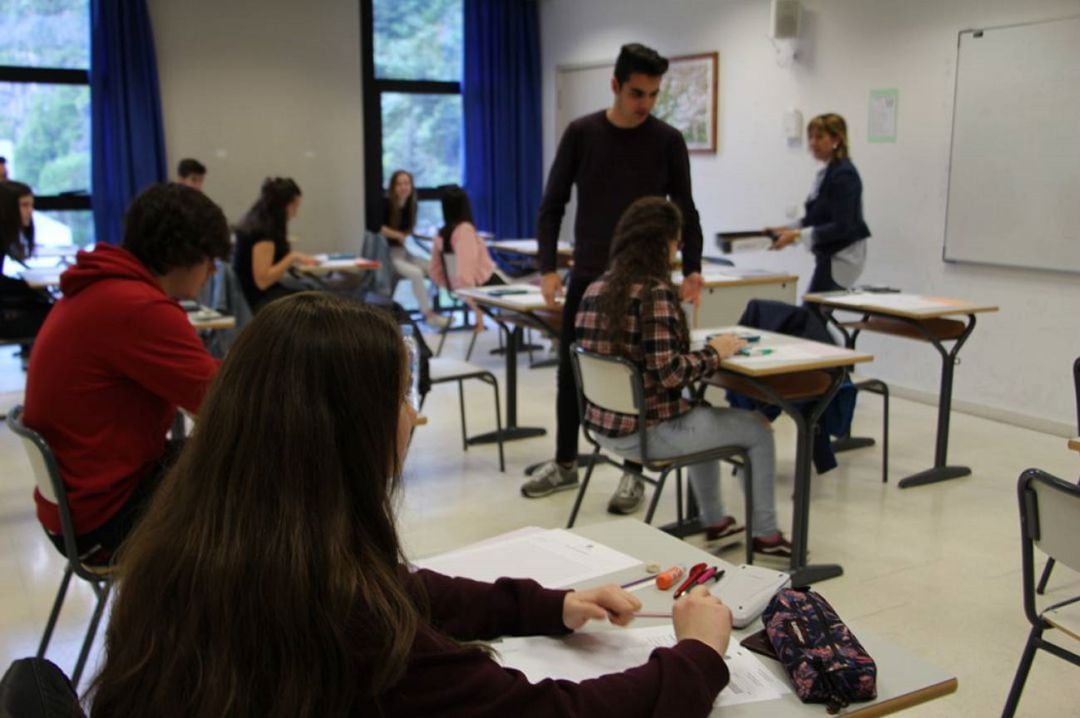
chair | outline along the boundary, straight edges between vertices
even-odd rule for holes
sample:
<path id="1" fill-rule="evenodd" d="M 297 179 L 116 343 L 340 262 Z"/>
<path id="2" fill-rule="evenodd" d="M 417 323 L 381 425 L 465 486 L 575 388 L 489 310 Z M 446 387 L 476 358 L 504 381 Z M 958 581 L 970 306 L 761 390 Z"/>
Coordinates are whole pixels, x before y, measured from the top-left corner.
<path id="1" fill-rule="evenodd" d="M 430 382 L 432 386 L 442 383 L 456 382 L 458 387 L 463 449 L 467 452 L 470 440 L 467 434 L 464 393 L 463 386 L 465 380 L 476 378 L 494 389 L 494 406 L 496 425 L 496 431 L 493 436 L 498 446 L 500 471 L 505 472 L 505 467 L 499 391 L 496 377 L 489 371 L 465 361 L 435 356 L 429 360 Z M 421 400 L 421 409 L 426 398 L 426 394 Z"/>
<path id="2" fill-rule="evenodd" d="M 587 351 L 575 343 L 570 348 L 571 363 L 577 388 L 579 415 L 584 417 L 588 403 L 604 410 L 635 416 L 638 420 L 640 451 L 618 456 L 624 461 L 618 462 L 602 453 L 602 446 L 584 422 L 582 426 L 587 441 L 594 447 L 566 527 L 573 527 L 597 460 L 617 466 L 655 487 L 645 518 L 645 523 L 651 523 L 668 475 L 676 470 L 677 520 L 673 531 L 681 536 L 684 516 L 682 468 L 702 462 L 740 458 L 744 470 L 746 517 L 746 527 L 750 530 L 752 515 L 751 465 L 745 448 L 737 446 L 719 446 L 709 450 L 675 457 L 658 458 L 650 456 L 647 440 L 644 386 L 640 369 L 624 357 L 602 355 Z M 626 461 L 639 462 L 645 470 L 660 473 L 655 479 L 626 465 Z M 746 541 L 747 563 L 752 563 L 753 556 L 752 541 Z"/>
<path id="3" fill-rule="evenodd" d="M 7 416 L 7 425 L 21 439 L 33 470 L 38 491 L 46 500 L 56 504 L 60 518 L 67 565 L 36 655 L 39 659 L 44 657 L 68 589 L 73 574 L 90 584 L 97 598 L 97 602 L 89 625 L 71 678 L 72 684 L 77 687 L 112 587 L 112 577 L 106 568 L 83 565 L 76 547 L 75 532 L 66 493 L 55 456 L 45 439 L 35 431 L 26 427 L 22 422 L 23 406 L 15 407 Z"/>
<path id="4" fill-rule="evenodd" d="M 1074 361 L 1073 368 L 1074 386 L 1076 399 L 1077 417 L 1077 421 L 1078 431 L 1080 431 L 1080 356 Z M 1051 573 L 1055 564 L 1055 559 L 1051 556 L 1047 562 L 1036 589 L 1036 593 L 1043 595 Z"/>
<path id="5" fill-rule="evenodd" d="M 456 275 L 456 254 L 444 251 L 439 253 L 439 259 L 442 264 L 443 275 L 446 279 L 448 287 L 444 288 L 455 304 L 450 308 L 451 313 L 461 308 L 466 326 L 469 312 L 469 307 L 459 299 L 450 286 L 452 277 Z M 450 325 L 441 328 L 439 332 L 439 342 L 435 352 L 435 357 L 440 357 Z M 466 363 L 470 360 L 477 338 L 478 334 L 473 331 L 465 357 Z M 483 322 L 482 317 L 478 314 L 473 319 L 477 322 Z"/>
<path id="6" fill-rule="evenodd" d="M 1040 611 L 1036 608 L 1033 547 L 1075 570 L 1080 570 L 1080 487 L 1036 469 L 1028 469 L 1019 477 L 1018 492 L 1021 526 L 1023 590 L 1024 610 L 1032 627 L 1002 714 L 1003 718 L 1011 718 L 1014 714 L 1036 651 L 1041 649 L 1080 667 L 1080 654 L 1042 638 L 1045 631 L 1057 629 L 1056 636 L 1063 640 L 1080 642 L 1080 595 L 1056 603 Z"/>
<path id="7" fill-rule="evenodd" d="M 44 658 L 20 658 L 12 663 L 0 681 L 0 718 L 82 718 L 85 714 L 80 704 L 75 690 L 70 681 L 56 665 Z"/>

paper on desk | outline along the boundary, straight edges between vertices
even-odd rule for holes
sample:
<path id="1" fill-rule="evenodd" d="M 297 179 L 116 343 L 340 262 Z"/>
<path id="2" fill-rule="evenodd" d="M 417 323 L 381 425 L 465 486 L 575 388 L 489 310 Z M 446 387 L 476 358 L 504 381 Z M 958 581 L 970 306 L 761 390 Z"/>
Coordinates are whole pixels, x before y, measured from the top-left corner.
<path id="1" fill-rule="evenodd" d="M 604 631 L 581 631 L 566 637 L 530 637 L 505 639 L 496 646 L 502 665 L 521 671 L 534 683 L 547 678 L 563 679 L 577 682 L 643 665 L 655 648 L 674 646 L 677 642 L 672 625 L 660 626 Z M 731 680 L 713 704 L 719 707 L 776 699 L 791 691 L 787 685 L 773 674 L 760 660 L 733 640 L 725 657 Z"/>
<path id="2" fill-rule="evenodd" d="M 948 300 L 932 297 L 926 297 L 919 295 L 896 293 L 855 293 L 841 296 L 829 297 L 829 303 L 857 306 L 870 306 L 909 311 L 949 308 L 952 304 Z"/>
<path id="3" fill-rule="evenodd" d="M 560 529 L 554 529 L 493 542 L 489 541 L 415 562 L 415 566 L 432 570 L 446 575 L 464 577 L 482 581 L 492 582 L 502 577 L 529 577 L 550 588 L 558 588 L 641 565 L 641 561 L 599 543 Z"/>

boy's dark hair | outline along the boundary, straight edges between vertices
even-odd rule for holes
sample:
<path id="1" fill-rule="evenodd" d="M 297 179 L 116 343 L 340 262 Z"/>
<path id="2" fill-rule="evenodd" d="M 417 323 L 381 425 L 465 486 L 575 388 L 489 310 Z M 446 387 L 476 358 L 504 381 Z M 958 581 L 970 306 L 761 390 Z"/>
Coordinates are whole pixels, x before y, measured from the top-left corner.
<path id="1" fill-rule="evenodd" d="M 230 249 L 229 230 L 223 211 L 202 193 L 189 187 L 175 183 L 153 185 L 138 196 L 129 207 L 125 216 L 123 247 L 129 251 L 156 275 L 163 275 L 175 268 L 191 267 L 207 259 L 226 259 Z"/>
<path id="2" fill-rule="evenodd" d="M 622 46 L 615 65 L 614 76 L 620 85 L 626 82 L 632 73 L 638 73 L 653 77 L 661 76 L 667 72 L 669 61 L 651 48 L 638 43 L 630 43 Z"/>
<path id="3" fill-rule="evenodd" d="M 186 158 L 179 161 L 177 172 L 179 177 L 185 178 L 191 175 L 205 175 L 207 171 L 206 167 L 196 159 L 190 158 Z"/>

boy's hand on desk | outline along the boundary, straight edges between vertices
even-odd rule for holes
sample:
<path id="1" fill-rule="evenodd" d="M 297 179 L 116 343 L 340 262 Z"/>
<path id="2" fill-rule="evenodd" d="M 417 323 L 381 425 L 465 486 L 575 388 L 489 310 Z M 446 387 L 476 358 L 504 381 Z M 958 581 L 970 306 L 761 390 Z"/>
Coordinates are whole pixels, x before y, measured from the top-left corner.
<path id="1" fill-rule="evenodd" d="M 801 235 L 801 231 L 797 229 L 781 229 L 777 234 L 775 239 L 769 249 L 770 251 L 782 249 L 792 244 L 799 239 Z"/>
<path id="2" fill-rule="evenodd" d="M 748 342 L 734 334 L 720 334 L 710 338 L 708 344 L 711 347 L 717 352 L 721 359 L 725 359 L 734 355 L 737 351 L 745 346 Z"/>
<path id="3" fill-rule="evenodd" d="M 732 628 L 732 617 L 730 609 L 725 605 L 704 586 L 696 586 L 676 601 L 673 608 L 673 621 L 677 640 L 695 639 L 707 644 L 723 656 L 727 648 Z"/>
<path id="4" fill-rule="evenodd" d="M 556 297 L 563 296 L 564 290 L 562 281 L 557 273 L 553 272 L 542 274 L 540 287 L 542 296 L 546 304 L 552 308 L 556 307 Z"/>
<path id="5" fill-rule="evenodd" d="M 634 595 L 620 588 L 616 584 L 609 585 L 567 593 L 564 598 L 563 615 L 563 623 L 568 629 L 576 630 L 592 619 L 600 620 L 609 619 L 612 623 L 622 626 L 627 625 L 633 618 L 633 614 L 641 609 L 642 604 Z"/>

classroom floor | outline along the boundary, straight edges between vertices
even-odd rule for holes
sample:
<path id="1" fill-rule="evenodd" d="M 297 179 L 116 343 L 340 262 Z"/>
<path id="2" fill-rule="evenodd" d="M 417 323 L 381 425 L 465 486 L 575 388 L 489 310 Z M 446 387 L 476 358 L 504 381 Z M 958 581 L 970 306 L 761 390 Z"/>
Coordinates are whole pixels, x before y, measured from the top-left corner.
<path id="1" fill-rule="evenodd" d="M 816 585 L 845 619 L 864 630 L 886 636 L 959 677 L 959 692 L 903 713 L 918 717 L 999 716 L 1028 631 L 1021 604 L 1017 475 L 1034 465 L 1071 480 L 1080 473 L 1080 457 L 1067 449 L 1065 439 L 961 414 L 954 414 L 950 459 L 973 467 L 972 477 L 901 491 L 894 481 L 929 465 L 933 454 L 934 408 L 898 399 L 893 401 L 890 484 L 881 484 L 878 447 L 842 454 L 840 468 L 813 479 L 810 536 L 811 561 L 842 563 L 845 576 Z M 430 423 L 416 430 L 401 499 L 401 531 L 411 557 L 426 556 L 526 525 L 563 527 L 575 492 L 529 501 L 518 494 L 524 466 L 548 458 L 553 450 L 555 369 L 528 369 L 519 370 L 519 424 L 548 427 L 549 436 L 506 444 L 507 473 L 499 473 L 495 446 L 477 446 L 461 451 L 456 388 L 450 385 L 435 386 L 423 411 Z M 14 435 L 0 428 L 0 618 L 0 666 L 34 653 L 62 572 L 63 560 L 43 536 L 34 514 L 29 466 Z M 1080 716 L 1080 671 L 1063 661 L 1040 651 L 1028 680 L 1018 716 Z M 70 672 L 93 604 L 90 589 L 75 580 L 48 655 Z M 775 424 L 778 456 L 777 503 L 782 526 L 789 526 L 794 426 L 784 418 Z M 578 525 L 606 521 L 606 501 L 619 479 L 614 468 L 599 469 L 578 519 Z M 474 381 L 465 386 L 470 434 L 493 429 L 490 389 Z M 5 408 L 21 400 L 22 374 L 6 349 L 0 357 L 0 400 Z M 860 397 L 856 434 L 879 437 L 882 404 L 877 396 Z M 1048 594 L 1057 600 L 1080 592 L 1080 574 L 1056 567 Z M 503 358 L 487 354 L 497 337 L 491 328 L 479 340 L 472 360 L 502 376 Z M 724 490 L 729 512 L 741 517 L 741 492 L 725 477 Z M 463 358 L 468 335 L 452 332 L 444 351 L 447 356 Z M 673 519 L 674 492 L 662 499 L 656 524 Z M 100 632 L 87 674 L 91 675 L 101 647 Z M 740 563 L 741 548 L 722 555 Z"/>

